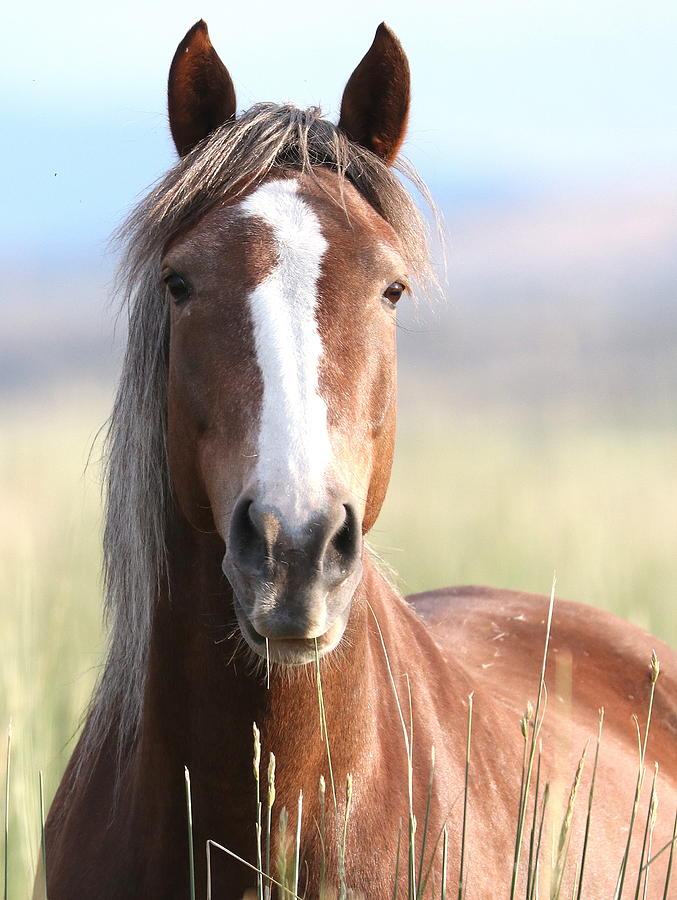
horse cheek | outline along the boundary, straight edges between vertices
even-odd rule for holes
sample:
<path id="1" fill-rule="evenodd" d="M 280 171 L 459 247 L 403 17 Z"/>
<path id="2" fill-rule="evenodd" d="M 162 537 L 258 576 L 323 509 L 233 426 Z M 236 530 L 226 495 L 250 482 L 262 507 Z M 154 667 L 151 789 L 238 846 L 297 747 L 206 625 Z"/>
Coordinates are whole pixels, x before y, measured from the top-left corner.
<path id="1" fill-rule="evenodd" d="M 394 452 L 396 423 L 396 404 L 392 401 L 388 406 L 382 425 L 374 444 L 372 470 L 362 528 L 364 535 L 372 528 L 379 514 L 383 504 L 390 479 Z"/>

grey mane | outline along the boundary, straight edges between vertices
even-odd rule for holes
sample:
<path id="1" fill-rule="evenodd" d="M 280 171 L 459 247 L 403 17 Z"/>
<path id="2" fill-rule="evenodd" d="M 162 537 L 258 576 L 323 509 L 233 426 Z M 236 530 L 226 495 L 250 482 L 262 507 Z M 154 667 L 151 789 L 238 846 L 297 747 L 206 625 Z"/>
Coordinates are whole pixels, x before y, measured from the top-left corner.
<path id="1" fill-rule="evenodd" d="M 117 288 L 128 317 L 128 342 L 119 386 L 107 433 L 104 551 L 105 612 L 109 633 L 107 656 L 90 707 L 81 745 L 80 765 L 100 751 L 107 738 L 113 739 L 119 763 L 123 763 L 136 740 L 140 721 L 154 607 L 166 584 L 165 530 L 171 496 L 166 451 L 166 391 L 169 324 L 159 270 L 163 246 L 188 222 L 196 220 L 215 203 L 232 200 L 276 170 L 298 170 L 311 173 L 315 167 L 329 168 L 350 181 L 400 236 L 410 268 L 420 284 L 430 279 L 425 223 L 397 175 L 373 154 L 352 143 L 315 109 L 303 110 L 287 105 L 261 104 L 221 127 L 176 164 L 131 214 L 117 235 L 124 247 Z M 427 190 L 412 168 L 400 161 L 396 164 L 429 202 Z"/>

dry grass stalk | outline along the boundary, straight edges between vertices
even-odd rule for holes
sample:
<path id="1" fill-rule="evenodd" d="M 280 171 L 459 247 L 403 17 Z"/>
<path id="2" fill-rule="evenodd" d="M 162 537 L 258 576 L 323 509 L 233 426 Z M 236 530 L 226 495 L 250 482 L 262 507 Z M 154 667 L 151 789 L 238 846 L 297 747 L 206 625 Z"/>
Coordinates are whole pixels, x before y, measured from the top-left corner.
<path id="1" fill-rule="evenodd" d="M 41 857 L 43 877 L 44 900 L 48 900 L 47 887 L 46 845 L 45 838 L 45 814 L 44 787 L 43 772 L 39 769 L 39 793 L 40 815 L 41 839 Z"/>
<path id="2" fill-rule="evenodd" d="M 544 821 L 545 823 L 546 810 L 549 797 L 550 785 L 546 783 L 543 795 L 541 814 L 535 853 L 534 876 L 532 880 L 527 900 L 538 900 L 539 868 L 540 851 L 542 840 Z"/>
<path id="3" fill-rule="evenodd" d="M 652 846 L 653 842 L 653 835 L 657 817 L 658 797 L 656 786 L 656 778 L 658 771 L 658 764 L 656 763 L 655 773 L 651 799 L 649 810 L 649 831 L 647 851 L 647 858 L 651 857 Z M 649 873 L 649 868 L 647 867 L 644 884 L 643 896 L 643 900 L 647 900 Z"/>
<path id="4" fill-rule="evenodd" d="M 275 781 L 275 774 L 276 762 L 275 755 L 271 752 L 269 758 L 269 762 L 267 774 L 268 793 L 267 794 L 267 811 L 266 834 L 266 861 L 265 870 L 267 879 L 265 892 L 266 900 L 270 900 L 272 892 L 270 876 L 271 838 L 272 816 L 272 811 L 276 796 Z"/>
<path id="5" fill-rule="evenodd" d="M 277 871 L 279 880 L 279 884 L 282 889 L 282 900 L 286 900 L 289 894 L 288 887 L 288 860 L 289 852 L 287 831 L 288 819 L 287 809 L 283 805 L 278 818 L 278 838 L 277 861 Z"/>
<path id="6" fill-rule="evenodd" d="M 581 900 L 582 896 L 582 890 L 588 844 L 590 833 L 592 807 L 594 795 L 602 730 L 604 718 L 604 707 L 599 710 L 598 730 L 591 782 L 588 799 L 588 803 L 583 846 L 579 870 L 577 892 L 576 894 L 577 900 Z"/>
<path id="7" fill-rule="evenodd" d="M 431 749 L 431 760 L 428 787 L 426 799 L 426 806 L 419 858 L 418 875 L 418 879 L 416 887 L 416 897 L 421 898 L 424 894 L 428 875 L 430 868 L 424 876 L 424 864 L 427 839 L 429 828 L 429 821 L 435 770 L 435 749 L 433 745 Z"/>
<path id="8" fill-rule="evenodd" d="M 651 684 L 646 725 L 643 739 L 638 726 L 639 760 L 638 771 L 626 845 L 621 862 L 614 896 L 614 900 L 620 900 L 623 891 L 635 822 L 639 806 L 641 792 L 645 775 L 644 763 L 651 721 L 656 684 L 660 673 L 660 665 L 656 654 L 653 650 L 649 666 Z"/>
<path id="9" fill-rule="evenodd" d="M 468 711 L 467 734 L 465 763 L 464 792 L 461 845 L 458 894 L 458 900 L 462 900 L 465 886 L 465 862 L 466 840 L 468 797 L 470 760 L 471 750 L 472 726 L 473 706 L 474 692 L 471 692 L 468 697 Z"/>
<path id="10" fill-rule="evenodd" d="M 184 766 L 185 791 L 187 814 L 188 838 L 189 870 L 189 874 L 190 894 L 191 900 L 195 900 L 196 895 L 195 886 L 195 870 L 194 857 L 193 834 L 192 800 L 191 793 L 190 773 L 187 766 Z"/>
<path id="11" fill-rule="evenodd" d="M 12 725 L 11 720 L 8 726 L 6 760 L 5 799 L 4 843 L 4 900 L 8 900 L 9 844 L 10 791 L 11 767 L 12 733 Z"/>
<path id="12" fill-rule="evenodd" d="M 670 886 L 674 851 L 675 845 L 677 841 L 677 813 L 676 811 L 673 827 L 673 834 L 670 846 L 670 851 L 668 865 L 666 875 L 664 890 L 663 900 L 668 900 L 668 891 Z"/>
<path id="13" fill-rule="evenodd" d="M 322 685 L 320 667 L 320 660 L 317 642 L 317 638 L 314 641 L 314 647 L 316 670 L 316 682 L 320 722 L 320 732 L 325 742 L 327 756 L 328 768 L 332 793 L 335 815 L 338 816 L 338 805 L 333 770 L 329 738 L 327 727 L 326 714 Z"/>
<path id="14" fill-rule="evenodd" d="M 413 811 L 413 774 L 412 741 L 413 736 L 412 719 L 411 694 L 409 688 L 409 678 L 406 679 L 409 695 L 410 729 L 412 733 L 408 733 L 388 654 L 381 627 L 371 605 L 367 602 L 378 632 L 383 652 L 389 679 L 400 721 L 404 740 L 407 762 L 408 799 L 409 809 L 409 864 L 408 887 L 408 900 L 415 900 L 415 859 L 414 854 L 416 825 L 416 821 Z"/>
<path id="15" fill-rule="evenodd" d="M 252 726 L 254 746 L 253 763 L 253 771 L 256 789 L 256 821 L 255 825 L 257 856 L 257 867 L 260 873 L 262 869 L 262 807 L 260 795 L 260 772 L 261 746 L 260 731 L 255 721 Z M 263 882 L 261 874 L 257 874 L 257 896 L 258 900 L 263 900 Z"/>
<path id="16" fill-rule="evenodd" d="M 522 840 L 527 809 L 531 778 L 537 742 L 543 719 L 541 713 L 541 708 L 547 693 L 545 686 L 545 676 L 555 597 L 556 577 L 553 577 L 547 618 L 545 642 L 534 720 L 532 728 L 528 763 L 521 793 L 516 836 L 514 857 L 510 895 L 510 900 L 514 900 L 517 884 L 521 853 Z"/>
<path id="17" fill-rule="evenodd" d="M 396 852 L 396 857 L 395 872 L 393 886 L 392 900 L 397 900 L 399 883 L 400 858 L 401 848 L 402 824 L 402 820 L 400 817 L 398 832 L 398 836 Z"/>
<path id="18" fill-rule="evenodd" d="M 286 810 L 284 806 L 280 813 L 280 823 L 282 827 L 280 829 L 280 834 L 284 836 L 284 840 L 280 845 L 284 844 L 285 850 L 284 855 L 278 854 L 278 871 L 284 873 L 279 876 L 281 880 L 276 880 L 270 876 L 270 881 L 283 892 L 281 896 L 285 900 L 305 900 L 291 890 L 286 880 L 287 876 L 286 836 L 287 820 L 287 815 Z M 210 848 L 215 848 L 225 853 L 236 861 L 252 871 L 264 875 L 264 873 L 255 866 L 245 860 L 226 847 L 211 839 L 207 839 L 208 857 Z M 209 900 L 211 900 L 211 893 L 208 893 Z"/>
<path id="19" fill-rule="evenodd" d="M 442 861 L 442 875 L 441 896 L 441 900 L 446 900 L 447 867 L 448 849 L 448 841 L 447 828 L 445 824 L 443 831 L 443 838 Z"/>
<path id="20" fill-rule="evenodd" d="M 320 896 L 322 896 L 325 890 L 326 876 L 326 783 L 323 775 L 320 775 L 319 781 L 318 796 L 320 811 L 320 821 L 319 825 L 321 848 L 320 877 Z"/>
<path id="21" fill-rule="evenodd" d="M 303 795 L 301 789 L 299 792 L 297 807 L 297 816 L 293 863 L 293 878 L 292 882 L 294 895 L 298 895 L 298 889 L 300 866 L 300 847 L 303 801 Z"/>
<path id="22" fill-rule="evenodd" d="M 579 761 L 572 785 L 565 815 L 560 830 L 554 874 L 554 887 L 551 891 L 551 900 L 558 900 L 561 892 L 570 840 L 571 825 L 580 782 L 587 752 L 587 742 Z"/>
<path id="23" fill-rule="evenodd" d="M 530 897 L 531 887 L 532 883 L 536 875 L 536 860 L 534 856 L 537 826 L 538 804 L 540 793 L 541 764 L 542 756 L 542 743 L 539 739 L 538 759 L 534 795 L 532 822 L 529 844 L 529 856 L 527 870 L 527 879 L 526 896 Z"/>

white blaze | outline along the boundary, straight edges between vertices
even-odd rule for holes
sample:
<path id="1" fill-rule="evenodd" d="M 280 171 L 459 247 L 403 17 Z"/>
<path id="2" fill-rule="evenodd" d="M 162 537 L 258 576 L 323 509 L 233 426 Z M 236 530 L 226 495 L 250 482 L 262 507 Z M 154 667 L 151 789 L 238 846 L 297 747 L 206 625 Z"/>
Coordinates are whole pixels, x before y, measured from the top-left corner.
<path id="1" fill-rule="evenodd" d="M 278 256 L 276 264 L 266 279 L 257 286 L 248 299 L 252 318 L 257 361 L 263 379 L 263 394 L 259 428 L 256 474 L 261 491 L 260 500 L 284 512 L 289 525 L 301 527 L 307 523 L 307 517 L 317 509 L 325 492 L 326 475 L 331 457 L 326 405 L 319 392 L 318 375 L 323 348 L 316 321 L 317 291 L 321 262 L 327 246 L 317 216 L 298 194 L 298 183 L 292 178 L 265 183 L 240 204 L 242 211 L 265 222 L 272 230 Z"/>

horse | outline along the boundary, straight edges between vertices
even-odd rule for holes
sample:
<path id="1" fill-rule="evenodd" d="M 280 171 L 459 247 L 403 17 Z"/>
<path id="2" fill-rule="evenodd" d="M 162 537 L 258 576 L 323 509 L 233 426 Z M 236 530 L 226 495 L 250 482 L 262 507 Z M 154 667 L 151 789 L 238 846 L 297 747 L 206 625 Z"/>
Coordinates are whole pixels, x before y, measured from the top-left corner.
<path id="1" fill-rule="evenodd" d="M 396 307 L 431 279 L 424 220 L 398 175 L 410 103 L 410 69 L 400 42 L 384 23 L 345 86 L 337 126 L 312 109 L 262 103 L 237 116 L 233 82 L 200 20 L 179 44 L 168 75 L 169 123 L 179 160 L 135 210 L 125 226 L 121 284 L 129 312 L 128 343 L 108 437 L 104 570 L 110 636 L 107 657 L 81 733 L 46 822 L 46 866 L 35 886 L 51 900 L 271 896 L 392 898 L 457 895 L 471 898 L 554 896 L 612 897 L 635 889 L 636 872 L 649 872 L 644 896 L 661 898 L 672 854 L 672 813 L 677 805 L 677 655 L 665 645 L 609 614 L 567 601 L 504 590 L 462 586 L 401 598 L 365 541 L 386 495 L 394 449 L 396 410 Z M 648 779 L 637 776 L 660 761 L 658 818 L 641 844 Z M 286 861 L 287 844 L 295 877 L 288 881 L 265 858 Z M 591 766 L 600 706 L 605 716 L 598 758 Z M 590 829 L 573 799 L 590 796 Z M 638 805 L 634 841 L 627 838 L 635 797 Z M 639 758 L 633 715 L 642 736 Z M 575 768 L 588 741 L 587 762 Z"/>

